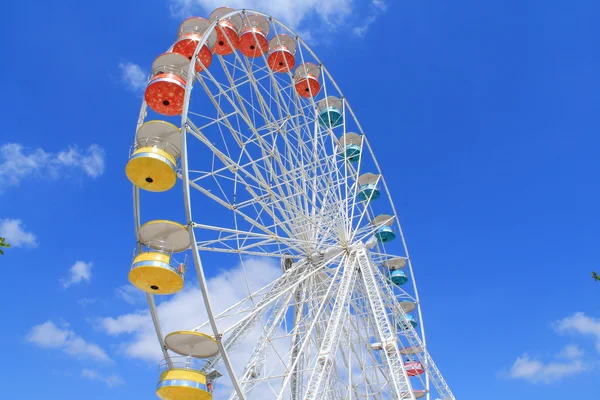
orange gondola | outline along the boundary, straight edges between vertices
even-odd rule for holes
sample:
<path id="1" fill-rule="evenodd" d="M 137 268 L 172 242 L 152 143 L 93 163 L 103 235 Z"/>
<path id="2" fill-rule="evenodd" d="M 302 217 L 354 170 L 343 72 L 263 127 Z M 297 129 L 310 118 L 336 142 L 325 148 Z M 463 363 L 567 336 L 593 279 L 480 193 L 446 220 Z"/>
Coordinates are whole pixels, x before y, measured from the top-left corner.
<path id="1" fill-rule="evenodd" d="M 187 72 L 189 65 L 189 59 L 180 54 L 174 53 L 165 53 L 156 58 L 152 67 L 152 77 L 145 91 L 145 98 L 146 102 L 151 109 L 162 115 L 173 116 L 181 114 L 183 108 L 187 76 Z"/>
<path id="2" fill-rule="evenodd" d="M 241 16 L 237 14 L 227 18 L 221 18 L 235 10 L 227 7 L 221 7 L 214 10 L 210 15 L 210 21 L 219 21 L 216 28 L 217 34 L 217 40 L 213 50 L 214 53 L 220 55 L 228 55 L 233 53 L 238 46 L 240 40 L 239 36 L 239 32 L 242 26 L 242 21 Z"/>
<path id="3" fill-rule="evenodd" d="M 295 58 L 296 44 L 293 38 L 285 34 L 281 34 L 272 38 L 269 44 L 269 49 L 268 64 L 269 68 L 275 72 L 282 73 L 289 72 L 295 65 Z"/>

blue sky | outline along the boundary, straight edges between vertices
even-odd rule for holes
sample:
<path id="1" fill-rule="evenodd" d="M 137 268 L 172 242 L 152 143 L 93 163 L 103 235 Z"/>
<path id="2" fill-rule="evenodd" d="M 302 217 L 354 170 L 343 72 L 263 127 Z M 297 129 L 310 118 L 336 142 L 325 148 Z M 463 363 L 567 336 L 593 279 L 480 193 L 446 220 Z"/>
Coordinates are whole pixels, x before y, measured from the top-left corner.
<path id="1" fill-rule="evenodd" d="M 270 11 L 310 38 L 312 46 L 337 81 L 361 121 L 385 175 L 405 231 L 418 280 L 430 351 L 459 399 L 560 399 L 592 395 L 600 390 L 600 313 L 597 306 L 600 287 L 589 274 L 600 267 L 596 253 L 600 222 L 597 156 L 600 98 L 599 5 L 591 1 L 570 2 L 525 0 L 496 2 L 368 1 L 337 0 L 322 4 L 312 1 L 284 1 Z M 123 175 L 140 105 L 140 76 L 173 39 L 182 14 L 190 10 L 205 16 L 221 2 L 155 0 L 146 2 L 10 2 L 0 25 L 3 42 L 5 77 L 0 104 L 3 125 L 0 147 L 0 233 L 14 245 L 0 260 L 7 281 L 0 295 L 2 302 L 0 339 L 5 346 L 2 375 L 7 397 L 59 399 L 153 398 L 156 367 L 142 356 L 147 336 L 135 319 L 144 308 L 137 293 L 124 288 L 134 241 L 130 184 Z M 236 1 L 232 6 L 264 4 L 268 1 Z M 218 279 L 221 266 L 208 269 L 209 277 Z M 134 337 L 122 334 L 128 326 L 135 331 Z M 30 385 L 33 368 L 37 384 Z"/>

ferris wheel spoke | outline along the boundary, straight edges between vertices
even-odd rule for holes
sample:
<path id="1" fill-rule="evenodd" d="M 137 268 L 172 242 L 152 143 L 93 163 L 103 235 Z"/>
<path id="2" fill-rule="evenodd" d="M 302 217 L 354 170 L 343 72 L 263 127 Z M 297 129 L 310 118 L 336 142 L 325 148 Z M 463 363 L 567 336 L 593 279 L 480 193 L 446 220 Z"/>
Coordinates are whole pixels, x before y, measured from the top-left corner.
<path id="1" fill-rule="evenodd" d="M 194 182 L 189 182 L 190 186 L 196 189 L 200 192 L 204 194 L 208 197 L 214 200 L 221 205 L 226 208 L 232 211 L 235 215 L 240 217 L 252 226 L 260 230 L 266 234 L 274 236 L 280 236 L 274 232 L 270 231 L 267 226 L 263 223 L 252 218 L 235 207 L 222 201 L 222 200 L 216 197 L 211 195 L 211 193 Z M 276 225 L 282 230 L 286 231 L 286 225 Z M 292 237 L 291 232 L 285 232 L 287 234 Z"/>
<path id="2" fill-rule="evenodd" d="M 265 110 L 266 106 L 260 92 L 255 84 L 253 87 L 255 90 L 257 99 L 262 100 L 260 105 L 261 109 Z M 279 162 L 279 168 L 283 171 L 285 171 L 285 165 L 282 164 L 284 163 Z M 270 167 L 270 172 L 271 176 L 276 175 L 278 174 L 274 173 L 273 167 Z M 279 193 L 283 193 L 284 192 L 282 189 L 281 185 L 278 185 Z M 271 113 L 271 119 L 275 119 L 275 118 Z M 287 191 L 289 192 L 290 191 L 289 186 L 288 187 Z M 240 97 L 241 98 L 242 97 L 238 95 L 238 97 Z M 297 185 L 296 188 L 297 190 Z"/>
<path id="3" fill-rule="evenodd" d="M 226 243 L 229 241 L 235 241 L 237 244 L 237 249 L 243 252 L 253 247 L 271 243 L 282 244 L 289 249 L 299 250 L 301 246 L 306 246 L 309 242 L 298 239 L 280 236 L 273 234 L 267 234 L 256 232 L 220 227 L 197 223 L 192 223 L 193 228 L 217 232 L 219 233 L 219 237 L 215 239 L 199 242 L 208 245 L 221 242 Z"/>
<path id="4" fill-rule="evenodd" d="M 270 110 L 265 103 L 261 92 L 258 88 L 256 83 L 256 79 L 250 79 L 248 80 L 253 81 L 252 87 L 254 88 L 256 96 L 260 103 L 261 109 L 264 113 L 265 110 Z M 254 78 L 254 74 L 251 74 L 253 68 L 246 68 L 244 72 L 246 72 L 250 77 Z M 303 114 L 305 121 L 305 126 L 308 127 L 308 118 Z M 236 60 L 243 64 L 243 62 L 237 54 L 236 56 Z M 238 99 L 244 98 L 238 94 Z M 228 74 L 230 82 L 233 80 Z M 271 118 L 273 119 L 275 118 L 271 113 Z M 321 149 L 325 148 L 321 145 Z M 302 108 L 299 109 L 303 110 Z"/>
<path id="5" fill-rule="evenodd" d="M 260 185 L 262 190 L 268 192 L 272 198 L 274 193 L 271 189 L 271 187 L 264 182 L 264 179 L 257 179 L 255 174 L 253 174 L 246 170 L 246 166 L 241 166 L 216 149 L 201 132 L 198 132 L 192 122 L 190 120 L 190 127 L 193 133 L 215 153 L 224 163 L 226 166 L 219 171 L 224 171 L 228 168 L 234 168 L 236 172 L 236 179 L 242 180 L 248 192 L 254 194 L 253 199 L 260 203 L 260 196 L 255 193 L 251 188 L 251 184 L 243 180 L 239 172 L 243 173 L 247 177 L 253 179 L 255 184 Z M 200 177 L 190 183 L 198 187 L 198 189 L 208 196 L 218 201 L 223 205 L 228 204 L 197 184 L 197 182 Z M 278 199 L 282 201 L 282 206 L 276 207 L 283 216 L 283 219 L 279 219 L 282 224 L 285 220 L 287 208 L 294 203 L 285 202 L 285 199 Z M 279 220 L 268 207 L 264 207 L 273 217 L 275 220 Z M 278 204 L 278 201 L 272 201 L 271 204 Z M 255 164 L 252 165 L 256 173 L 256 168 Z M 215 175 L 209 174 L 205 174 L 206 177 Z M 291 236 L 291 232 L 287 231 L 288 235 Z"/>

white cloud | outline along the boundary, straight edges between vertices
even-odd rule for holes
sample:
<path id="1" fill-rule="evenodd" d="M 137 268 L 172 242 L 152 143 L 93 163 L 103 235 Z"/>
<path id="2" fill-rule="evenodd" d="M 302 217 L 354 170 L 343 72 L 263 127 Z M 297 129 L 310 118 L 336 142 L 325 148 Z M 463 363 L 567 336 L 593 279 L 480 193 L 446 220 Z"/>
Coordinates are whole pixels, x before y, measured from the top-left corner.
<path id="1" fill-rule="evenodd" d="M 91 359 L 96 361 L 109 362 L 112 360 L 103 349 L 95 344 L 89 343 L 75 333 L 66 326 L 60 329 L 53 321 L 49 320 L 44 323 L 33 327 L 26 339 L 30 343 L 32 343 L 42 348 L 54 349 L 58 349 L 70 355 L 75 357 Z"/>
<path id="2" fill-rule="evenodd" d="M 81 372 L 81 376 L 87 379 L 104 382 L 109 388 L 112 388 L 121 385 L 125 383 L 123 379 L 117 375 L 113 374 L 106 376 L 100 374 L 97 370 L 87 369 L 83 369 Z"/>
<path id="3" fill-rule="evenodd" d="M 357 36 L 361 37 L 365 35 L 371 25 L 376 21 L 376 17 L 372 15 L 368 16 L 362 24 L 353 28 L 352 32 Z"/>
<path id="4" fill-rule="evenodd" d="M 586 361 L 584 352 L 578 345 L 572 344 L 568 344 L 561 351 L 556 354 L 555 361 L 544 362 L 537 359 L 532 358 L 526 353 L 516 359 L 509 371 L 508 376 L 514 379 L 522 379 L 534 383 L 550 383 L 555 382 L 572 375 L 575 375 L 590 369 L 593 363 Z M 600 319 L 590 317 L 581 312 L 577 312 L 570 316 L 556 322 L 554 325 L 555 330 L 560 333 L 567 333 L 590 336 L 595 340 L 597 350 L 600 351 Z"/>
<path id="5" fill-rule="evenodd" d="M 0 146 L 0 189 L 12 186 L 17 186 L 22 180 L 31 176 L 42 177 L 52 179 L 64 178 L 67 171 L 77 169 L 81 170 L 89 177 L 96 178 L 104 173 L 104 150 L 99 146 L 94 144 L 82 151 L 75 146 L 70 147 L 66 150 L 56 153 L 47 152 L 40 148 L 34 149 L 29 149 L 17 143 L 8 143 Z"/>
<path id="6" fill-rule="evenodd" d="M 158 344 L 151 318 L 148 312 L 144 310 L 115 317 L 104 318 L 99 321 L 100 329 L 112 336 L 128 336 L 123 344 L 124 354 L 130 357 L 153 362 L 162 359 L 162 353 Z M 201 292 L 197 287 L 188 285 L 186 288 L 171 298 L 162 302 L 158 306 L 158 313 L 161 318 L 162 329 L 165 334 L 184 329 L 192 329 L 207 319 Z M 240 278 L 242 274 L 240 267 L 224 272 L 208 280 L 208 286 L 211 291 L 211 300 L 215 313 L 221 312 L 241 299 L 248 293 L 245 280 Z M 276 279 L 281 273 L 280 267 L 274 263 L 257 259 L 249 259 L 244 264 L 250 290 L 254 291 Z M 209 328 L 206 333 L 212 334 Z M 244 362 L 240 361 L 241 367 Z"/>
<path id="7" fill-rule="evenodd" d="M 100 373 L 96 370 L 90 369 L 83 369 L 81 372 L 81 376 L 87 379 L 98 381 L 105 383 L 109 388 L 112 388 L 123 384 L 126 382 L 122 378 L 117 375 L 113 374 L 106 376 Z"/>
<path id="8" fill-rule="evenodd" d="M 83 307 L 93 304 L 97 302 L 97 299 L 93 298 L 89 298 L 85 297 L 77 301 L 77 303 Z"/>
<path id="9" fill-rule="evenodd" d="M 570 316 L 565 318 L 557 322 L 555 325 L 556 330 L 561 333 L 572 333 L 594 337 L 596 348 L 600 353 L 600 319 L 587 316 L 582 312 L 578 312 Z"/>
<path id="10" fill-rule="evenodd" d="M 359 24 L 353 28 L 352 32 L 357 36 L 362 37 L 366 34 L 368 30 L 381 14 L 387 11 L 387 3 L 382 0 L 371 0 L 370 6 L 370 10 L 368 15 L 361 24 Z"/>
<path id="11" fill-rule="evenodd" d="M 101 175 L 104 171 L 104 152 L 98 145 L 91 145 L 85 154 L 82 154 L 76 147 L 71 147 L 66 151 L 59 152 L 56 158 L 59 164 L 61 165 L 81 168 L 88 176 L 95 178 Z"/>
<path id="12" fill-rule="evenodd" d="M 522 379 L 534 383 L 553 383 L 561 380 L 569 376 L 578 374 L 587 370 L 587 367 L 582 360 L 576 359 L 565 362 L 557 362 L 555 361 L 546 363 L 530 358 L 528 354 L 524 354 L 516 359 L 509 372 L 509 377 L 515 379 Z"/>
<path id="13" fill-rule="evenodd" d="M 139 65 L 132 63 L 128 62 L 126 63 L 120 63 L 119 66 L 121 70 L 122 78 L 125 83 L 129 89 L 135 92 L 139 92 L 145 88 L 148 82 L 148 74 L 143 71 Z"/>
<path id="14" fill-rule="evenodd" d="M 387 3 L 382 0 L 372 0 L 371 3 L 373 7 L 382 11 L 386 11 L 387 9 Z"/>
<path id="15" fill-rule="evenodd" d="M 280 20 L 293 29 L 297 28 L 306 20 L 312 17 L 316 18 L 321 22 L 331 27 L 334 27 L 343 23 L 352 10 L 352 0 L 331 0 L 327 1 L 317 0 L 280 0 L 276 1 L 270 0 L 231 0 L 227 2 L 227 6 L 236 9 L 251 9 L 267 13 Z M 178 17 L 188 16 L 200 6 L 206 18 L 216 8 L 223 6 L 222 0 L 170 0 L 172 13 Z"/>
<path id="16" fill-rule="evenodd" d="M 143 292 L 132 285 L 128 284 L 119 287 L 115 289 L 116 296 L 127 303 L 133 305 L 138 305 L 144 303 L 145 299 L 144 292 Z"/>
<path id="17" fill-rule="evenodd" d="M 559 353 L 559 357 L 566 359 L 580 359 L 584 354 L 583 350 L 578 346 L 573 344 L 572 344 L 565 346 L 561 352 Z"/>
<path id="18" fill-rule="evenodd" d="M 9 244 L 13 247 L 33 247 L 37 246 L 37 240 L 35 235 L 25 230 L 25 227 L 20 219 L 0 219 L 0 237 L 4 237 Z"/>
<path id="19" fill-rule="evenodd" d="M 77 261 L 70 269 L 67 278 L 60 280 L 64 288 L 68 288 L 72 285 L 80 283 L 83 281 L 89 282 L 91 279 L 92 273 L 91 275 L 92 264 L 91 262 Z"/>

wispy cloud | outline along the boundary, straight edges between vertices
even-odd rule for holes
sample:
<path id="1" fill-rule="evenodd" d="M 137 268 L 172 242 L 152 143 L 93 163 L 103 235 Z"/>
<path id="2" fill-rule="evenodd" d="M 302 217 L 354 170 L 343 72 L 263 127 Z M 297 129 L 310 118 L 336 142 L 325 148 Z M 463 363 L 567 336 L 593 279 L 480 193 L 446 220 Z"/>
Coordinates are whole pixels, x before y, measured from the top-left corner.
<path id="1" fill-rule="evenodd" d="M 104 151 L 100 146 L 93 144 L 83 151 L 74 145 L 57 153 L 47 152 L 41 148 L 30 149 L 16 143 L 8 143 L 0 146 L 0 192 L 4 188 L 19 185 L 21 181 L 32 176 L 56 179 L 63 177 L 71 170 L 78 170 L 82 171 L 91 178 L 96 178 L 103 174 L 105 166 L 104 161 Z"/>
<path id="2" fill-rule="evenodd" d="M 35 235 L 26 231 L 25 227 L 20 219 L 0 219 L 0 237 L 5 238 L 8 243 L 13 247 L 33 247 L 37 246 L 37 239 Z"/>
<path id="3" fill-rule="evenodd" d="M 88 283 L 91 279 L 92 274 L 91 272 L 92 266 L 92 262 L 77 261 L 69 270 L 69 272 L 66 278 L 60 280 L 60 281 L 65 289 L 75 284 L 78 284 L 84 281 Z"/>
<path id="4" fill-rule="evenodd" d="M 113 374 L 107 375 L 106 376 L 102 374 L 96 370 L 90 369 L 83 369 L 81 372 L 81 376 L 87 379 L 102 382 L 108 386 L 109 388 L 113 388 L 120 385 L 124 384 L 126 382 L 122 378 L 117 375 Z"/>
<path id="5" fill-rule="evenodd" d="M 354 27 L 352 31 L 355 35 L 360 37 L 365 36 L 367 32 L 372 25 L 377 19 L 380 15 L 387 11 L 388 6 L 387 3 L 382 0 L 371 0 L 369 11 L 365 19 L 361 23 Z"/>
<path id="6" fill-rule="evenodd" d="M 372 0 L 371 3 L 371 5 L 375 8 L 380 10 L 384 12 L 387 11 L 387 3 L 382 0 Z"/>
<path id="7" fill-rule="evenodd" d="M 233 9 L 250 9 L 262 11 L 275 17 L 294 29 L 299 28 L 301 24 L 309 20 L 316 21 L 333 28 L 342 25 L 346 20 L 352 10 L 352 0 L 330 0 L 326 1 L 318 0 L 280 0 L 276 1 L 270 0 L 229 0 L 226 4 Z M 169 0 L 171 4 L 171 11 L 173 15 L 179 18 L 188 16 L 200 8 L 206 16 L 216 8 L 223 6 L 222 0 Z"/>
<path id="8" fill-rule="evenodd" d="M 127 303 L 132 305 L 136 305 L 143 304 L 145 300 L 144 293 L 132 285 L 128 284 L 119 287 L 115 289 L 116 296 Z"/>
<path id="9" fill-rule="evenodd" d="M 509 373 L 509 377 L 513 379 L 522 379 L 534 383 L 544 383 L 548 384 L 557 382 L 567 377 L 578 374 L 587 370 L 588 366 L 580 359 L 572 359 L 568 361 L 556 361 L 544 362 L 531 358 L 528 354 L 524 354 L 517 358 L 510 369 Z"/>
<path id="10" fill-rule="evenodd" d="M 85 297 L 81 299 L 76 302 L 83 307 L 85 307 L 89 305 L 94 304 L 99 300 L 95 298 L 89 298 Z"/>
<path id="11" fill-rule="evenodd" d="M 591 336 L 595 341 L 596 348 L 600 353 L 600 319 L 587 316 L 582 312 L 578 312 L 557 322 L 555 325 L 556 330 L 560 333 L 567 333 Z"/>
<path id="12" fill-rule="evenodd" d="M 119 67 L 121 71 L 122 79 L 123 81 L 130 90 L 137 93 L 141 91 L 146 87 L 148 80 L 148 74 L 143 71 L 139 65 L 129 62 L 125 63 L 120 63 Z"/>
<path id="13" fill-rule="evenodd" d="M 58 327 L 53 321 L 49 320 L 44 323 L 33 327 L 26 338 L 27 342 L 31 343 L 39 347 L 49 349 L 58 349 L 71 356 L 105 362 L 111 362 L 112 360 L 102 348 L 95 344 L 86 341 L 66 326 Z"/>
<path id="14" fill-rule="evenodd" d="M 572 344 L 565 346 L 561 352 L 557 355 L 561 358 L 573 360 L 581 358 L 584 354 L 584 352 L 579 346 Z"/>

